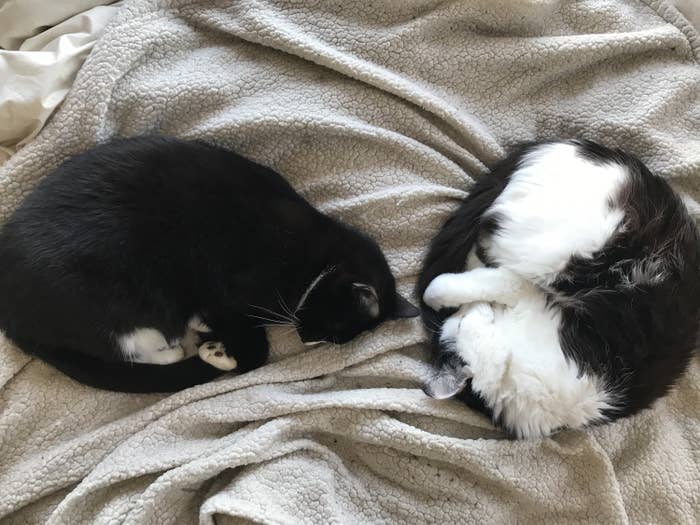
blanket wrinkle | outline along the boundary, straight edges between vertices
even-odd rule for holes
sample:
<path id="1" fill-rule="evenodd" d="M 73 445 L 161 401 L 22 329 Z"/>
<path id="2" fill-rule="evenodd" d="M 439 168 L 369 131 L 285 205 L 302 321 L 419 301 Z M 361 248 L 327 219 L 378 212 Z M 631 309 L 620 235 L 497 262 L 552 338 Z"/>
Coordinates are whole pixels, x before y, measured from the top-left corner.
<path id="1" fill-rule="evenodd" d="M 292 55 L 300 57 L 396 96 L 405 102 L 413 103 L 424 111 L 434 115 L 444 124 L 450 126 L 461 140 L 463 149 L 477 153 L 482 159 L 494 161 L 503 154 L 503 150 L 489 131 L 477 117 L 449 104 L 449 98 L 440 96 L 423 87 L 419 80 L 400 76 L 388 69 L 369 60 L 356 56 L 346 50 L 337 50 L 297 27 L 286 23 L 286 21 L 265 9 L 251 11 L 243 11 L 240 25 L 219 28 L 244 40 L 286 52 Z M 247 17 L 251 13 L 256 16 Z"/>
<path id="2" fill-rule="evenodd" d="M 66 157 L 113 136 L 155 132 L 216 142 L 280 171 L 312 204 L 368 232 L 383 246 L 402 293 L 409 295 L 429 241 L 473 180 L 514 144 L 535 138 L 586 137 L 631 151 L 681 191 L 694 217 L 700 217 L 700 105 L 700 39 L 690 24 L 668 2 L 653 0 L 474 0 L 470 2 L 362 0 L 302 2 L 295 0 L 127 0 L 113 17 L 81 69 L 65 101 L 39 134 L 0 168 L 0 220 L 4 220 L 37 182 Z M 390 322 L 346 345 L 304 349 L 296 335 L 270 330 L 272 358 L 268 365 L 242 376 L 233 375 L 172 395 L 131 395 L 97 391 L 76 383 L 0 339 L 0 514 L 1 523 L 97 524 L 102 523 L 466 523 L 698 523 L 700 504 L 700 359 L 696 358 L 674 391 L 649 411 L 611 425 L 560 433 L 544 441 L 510 441 L 483 417 L 458 402 L 428 400 L 419 387 L 430 372 L 425 332 L 417 320 Z"/>

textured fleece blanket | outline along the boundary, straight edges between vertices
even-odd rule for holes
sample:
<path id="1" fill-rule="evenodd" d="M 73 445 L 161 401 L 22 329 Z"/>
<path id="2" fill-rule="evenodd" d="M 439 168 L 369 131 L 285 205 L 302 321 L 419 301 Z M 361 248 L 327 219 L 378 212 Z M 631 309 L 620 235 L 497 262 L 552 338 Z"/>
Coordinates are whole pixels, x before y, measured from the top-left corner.
<path id="1" fill-rule="evenodd" d="M 673 8 L 661 1 L 549 1 L 317 0 L 160 1 L 131 0 L 115 16 L 82 69 L 63 106 L 36 139 L 21 150 L 0 170 L 0 219 L 5 219 L 26 192 L 62 159 L 110 136 L 158 132 L 219 142 L 276 169 L 313 203 L 376 236 L 385 250 L 403 291 L 410 293 L 426 246 L 448 213 L 469 188 L 471 175 L 484 171 L 517 140 L 581 135 L 631 150 L 692 199 L 700 196 L 699 36 Z M 543 441 L 509 442 L 483 417 L 455 401 L 430 401 L 418 387 L 428 373 L 426 339 L 418 320 L 388 323 L 348 345 L 303 351 L 293 335 L 271 333 L 275 357 L 269 365 L 243 376 L 233 376 L 170 396 L 116 394 L 89 389 L 28 358 L 4 340 L 0 345 L 0 515 L 5 523 L 349 523 L 697 523 L 700 518 L 700 366 L 697 357 L 674 393 L 637 417 L 586 431 L 566 431 Z"/>

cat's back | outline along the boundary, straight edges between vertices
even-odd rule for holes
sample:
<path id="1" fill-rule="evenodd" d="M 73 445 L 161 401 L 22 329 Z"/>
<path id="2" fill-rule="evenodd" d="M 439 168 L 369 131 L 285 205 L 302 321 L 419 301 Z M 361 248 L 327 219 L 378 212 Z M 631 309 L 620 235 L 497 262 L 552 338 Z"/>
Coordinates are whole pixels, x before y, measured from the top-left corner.
<path id="1" fill-rule="evenodd" d="M 649 171 L 639 160 L 628 154 L 583 141 L 567 141 L 534 146 L 521 157 L 505 188 L 485 215 L 495 224 L 493 235 L 485 236 L 483 243 L 491 264 L 506 268 L 540 286 L 551 310 L 560 312 L 559 337 L 565 354 L 577 360 L 582 368 L 595 370 L 628 391 L 624 411 L 632 413 L 664 394 L 686 367 L 696 341 L 700 311 L 700 238 L 694 221 L 667 181 Z"/>
<path id="2" fill-rule="evenodd" d="M 80 209 L 89 210 L 100 208 L 105 213 L 116 210 L 150 212 L 177 208 L 182 214 L 201 209 L 202 201 L 211 205 L 225 199 L 227 203 L 236 202 L 247 202 L 249 196 L 264 193 L 289 194 L 291 189 L 284 179 L 270 170 L 228 150 L 199 141 L 188 141 L 165 137 L 154 136 L 116 139 L 69 158 L 39 183 L 16 212 L 15 216 L 24 217 L 37 214 L 40 209 L 52 209 L 64 214 Z"/>
<path id="3" fill-rule="evenodd" d="M 38 184 L 0 230 L 0 266 L 4 269 L 0 278 L 0 293 L 9 301 L 50 288 L 64 293 L 77 289 L 99 290 L 106 283 L 158 283 L 163 288 L 171 288 L 188 276 L 205 260 L 200 254 L 208 253 L 210 264 L 248 264 L 235 254 L 257 253 L 256 246 L 268 240 L 278 219 L 271 211 L 276 200 L 295 201 L 306 215 L 313 215 L 308 206 L 278 174 L 225 149 L 203 143 L 160 137 L 139 137 L 111 141 L 68 159 Z"/>
<path id="4" fill-rule="evenodd" d="M 526 151 L 519 159 L 504 189 L 487 212 L 487 216 L 493 217 L 498 222 L 498 234 L 489 239 L 489 252 L 498 266 L 504 266 L 531 280 L 542 283 L 549 281 L 566 266 L 572 254 L 589 256 L 602 248 L 619 226 L 624 216 L 624 211 L 614 204 L 615 198 L 628 177 L 626 166 L 613 162 L 599 162 L 586 156 L 586 151 L 581 144 L 572 141 L 541 144 Z"/>
<path id="5" fill-rule="evenodd" d="M 183 243 L 197 239 L 202 232 L 234 226 L 236 221 L 254 224 L 265 216 L 267 204 L 276 198 L 301 201 L 284 179 L 270 169 L 252 162 L 229 150 L 201 142 L 154 136 L 112 140 L 68 159 L 39 183 L 2 228 L 2 244 L 15 246 L 20 243 L 27 251 L 39 254 L 52 252 L 51 247 L 62 252 L 94 250 L 96 241 L 125 245 L 136 242 L 138 251 L 177 240 Z"/>

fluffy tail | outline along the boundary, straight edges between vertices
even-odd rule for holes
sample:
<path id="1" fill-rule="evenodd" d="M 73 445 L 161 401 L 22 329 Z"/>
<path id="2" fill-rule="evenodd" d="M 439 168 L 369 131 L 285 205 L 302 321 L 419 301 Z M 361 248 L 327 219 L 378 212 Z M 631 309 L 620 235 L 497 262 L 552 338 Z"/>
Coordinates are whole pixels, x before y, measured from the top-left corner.
<path id="1" fill-rule="evenodd" d="M 223 374 L 225 372 L 206 363 L 196 356 L 168 365 L 159 365 L 124 362 L 108 362 L 95 357 L 68 350 L 52 348 L 32 343 L 19 345 L 28 353 L 40 358 L 71 378 L 92 387 L 105 390 L 133 393 L 163 393 L 174 392 L 207 382 Z"/>
<path id="2" fill-rule="evenodd" d="M 432 241 L 417 284 L 417 294 L 420 298 L 421 315 L 424 323 L 431 335 L 431 346 L 437 371 L 449 370 L 454 356 L 449 352 L 442 352 L 440 346 L 440 332 L 445 319 L 455 311 L 444 309 L 438 312 L 428 307 L 422 299 L 424 291 L 433 279 L 441 274 L 463 272 L 470 252 L 477 242 L 480 229 L 483 225 L 482 217 L 506 186 L 509 174 L 514 167 L 506 160 L 495 168 L 491 173 L 477 179 L 469 194 L 456 211 L 450 216 Z M 464 389 L 456 395 L 470 407 L 492 417 L 492 412 L 481 397 L 471 390 L 471 377 L 465 381 Z M 427 383 L 424 389 L 429 395 L 433 385 Z"/>
<path id="3" fill-rule="evenodd" d="M 435 312 L 422 301 L 423 292 L 434 278 L 444 273 L 464 272 L 468 256 L 477 241 L 479 231 L 482 224 L 481 218 L 502 191 L 506 184 L 508 170 L 504 167 L 498 166 L 492 173 L 478 178 L 467 197 L 456 211 L 450 216 L 432 241 L 418 280 L 417 294 L 421 299 L 421 315 L 424 323 L 433 335 L 433 348 L 438 349 L 439 330 L 445 318 L 451 315 L 450 311 Z"/>

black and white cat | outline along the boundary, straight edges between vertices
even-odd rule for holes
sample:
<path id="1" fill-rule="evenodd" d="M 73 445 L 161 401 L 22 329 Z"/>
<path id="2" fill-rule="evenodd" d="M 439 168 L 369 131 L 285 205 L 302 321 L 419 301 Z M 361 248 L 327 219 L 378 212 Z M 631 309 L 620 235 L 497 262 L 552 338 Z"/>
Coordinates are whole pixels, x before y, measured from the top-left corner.
<path id="1" fill-rule="evenodd" d="M 445 398 L 459 394 L 470 406 L 483 410 L 508 431 L 523 438 L 546 436 L 560 428 L 577 428 L 634 414 L 667 393 L 688 365 L 696 343 L 700 314 L 700 241 L 694 221 L 666 181 L 650 172 L 636 157 L 589 142 L 572 140 L 525 145 L 478 181 L 467 198 L 434 239 L 417 286 L 423 298 L 423 319 L 433 334 L 439 370 L 423 387 L 430 397 Z"/>
<path id="2" fill-rule="evenodd" d="M 343 343 L 387 319 L 418 315 L 418 310 L 396 293 L 394 278 L 378 245 L 367 236 L 316 210 L 277 173 L 218 146 L 159 137 L 114 140 L 68 160 L 38 184 L 0 231 L 0 329 L 23 350 L 41 358 L 75 379 L 99 388 L 133 392 L 171 392 L 213 379 L 225 370 L 247 371 L 264 364 L 269 354 L 264 324 L 286 322 L 296 327 L 303 341 Z M 198 352 L 201 357 L 185 358 Z"/>

